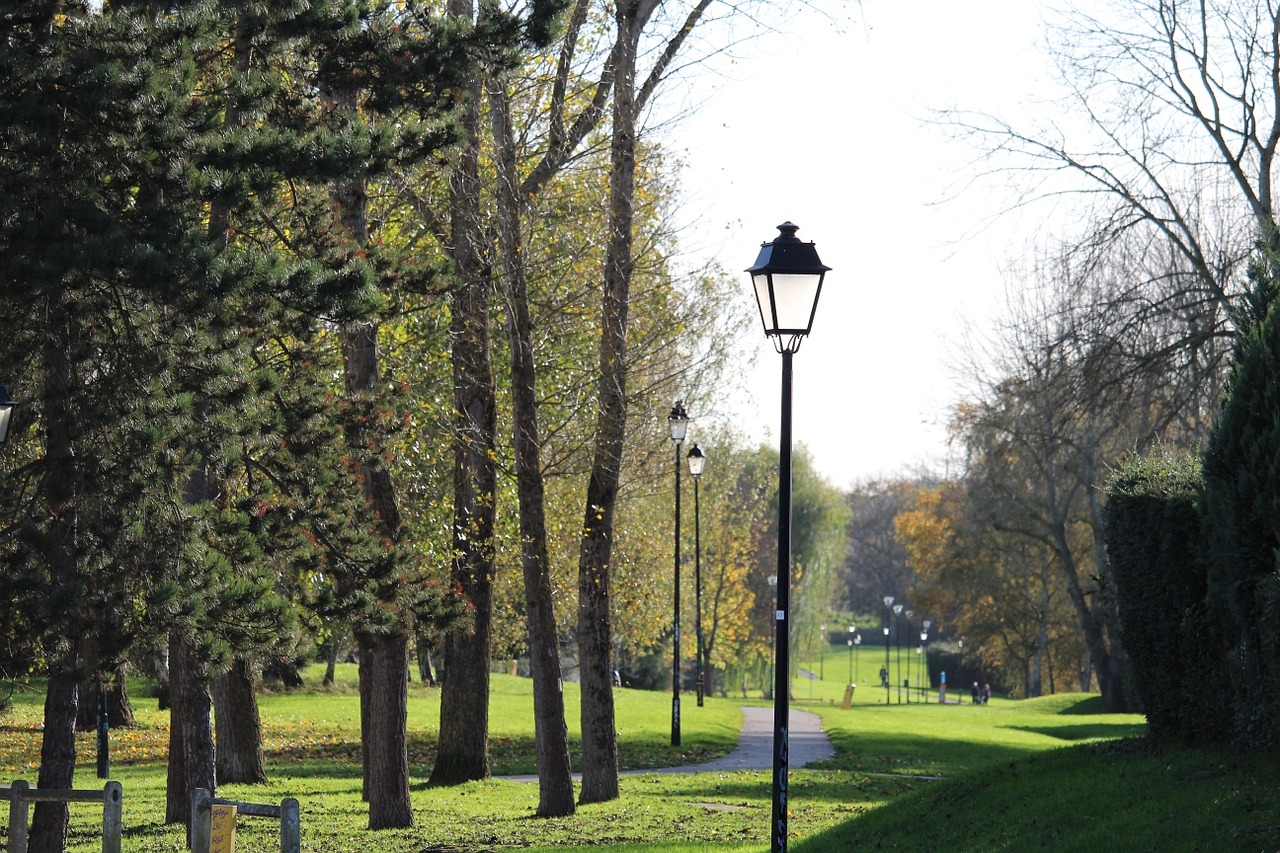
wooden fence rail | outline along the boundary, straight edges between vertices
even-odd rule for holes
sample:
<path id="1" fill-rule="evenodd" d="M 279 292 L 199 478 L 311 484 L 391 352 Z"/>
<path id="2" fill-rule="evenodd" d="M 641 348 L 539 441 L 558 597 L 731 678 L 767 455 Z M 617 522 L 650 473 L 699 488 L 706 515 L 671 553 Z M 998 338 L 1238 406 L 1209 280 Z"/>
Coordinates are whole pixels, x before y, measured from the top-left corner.
<path id="1" fill-rule="evenodd" d="M 79 790 L 33 789 L 25 780 L 16 780 L 8 786 L 0 786 L 0 799 L 7 799 L 10 805 L 9 814 L 7 853 L 28 853 L 29 814 L 28 804 L 35 802 L 99 802 L 103 803 L 102 853 L 121 853 L 122 817 L 122 789 L 120 783 L 112 781 L 107 783 L 102 790 Z"/>
<path id="2" fill-rule="evenodd" d="M 280 819 L 280 853 L 300 853 L 300 812 L 298 800 L 291 798 L 284 799 L 280 806 L 260 805 L 216 798 L 207 789 L 197 788 L 192 799 L 191 830 L 191 853 L 210 853 L 211 821 L 211 807 L 217 805 L 236 806 L 236 814 Z"/>

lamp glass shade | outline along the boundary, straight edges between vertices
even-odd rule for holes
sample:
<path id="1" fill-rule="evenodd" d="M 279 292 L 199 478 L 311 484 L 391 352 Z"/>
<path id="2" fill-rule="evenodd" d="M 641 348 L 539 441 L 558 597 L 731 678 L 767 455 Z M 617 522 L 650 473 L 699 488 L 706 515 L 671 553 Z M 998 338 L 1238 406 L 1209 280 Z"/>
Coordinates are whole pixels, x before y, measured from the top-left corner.
<path id="1" fill-rule="evenodd" d="M 905 606 L 901 604 L 896 604 L 893 608 L 895 615 L 901 615 Z"/>
<path id="2" fill-rule="evenodd" d="M 689 418 L 683 406 L 682 401 L 676 401 L 668 418 L 672 440 L 678 442 L 682 442 L 686 436 Z"/>
<path id="3" fill-rule="evenodd" d="M 696 478 L 700 476 L 704 469 L 706 458 L 704 453 L 696 443 L 687 453 L 687 458 L 689 470 L 692 476 Z"/>
<path id="4" fill-rule="evenodd" d="M 753 282 L 763 325 L 767 335 L 799 335 L 806 336 L 810 333 L 824 275 L 769 273 L 753 274 Z"/>
<path id="5" fill-rule="evenodd" d="M 884 596 L 884 603 L 887 608 L 892 606 L 894 600 L 894 596 Z"/>
<path id="6" fill-rule="evenodd" d="M 766 335 L 790 338 L 784 349 L 795 350 L 801 338 L 809 335 L 826 271 L 830 268 L 821 263 L 813 242 L 804 242 L 795 236 L 799 226 L 787 222 L 777 227 L 780 234 L 775 240 L 762 244 L 755 264 L 747 270 L 751 277 L 761 319 Z"/>

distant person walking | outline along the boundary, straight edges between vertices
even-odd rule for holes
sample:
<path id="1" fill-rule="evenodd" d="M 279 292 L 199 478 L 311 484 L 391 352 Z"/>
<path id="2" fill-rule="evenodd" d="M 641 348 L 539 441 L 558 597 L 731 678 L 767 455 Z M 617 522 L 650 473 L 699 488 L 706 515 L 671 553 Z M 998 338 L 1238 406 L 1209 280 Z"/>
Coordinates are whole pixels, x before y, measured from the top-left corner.
<path id="1" fill-rule="evenodd" d="M 879 673 L 881 682 L 881 687 L 887 689 L 889 688 L 889 672 L 887 668 L 882 666 Z"/>
<path id="2" fill-rule="evenodd" d="M 985 705 L 987 704 L 991 696 L 991 691 L 989 683 L 984 683 L 982 694 L 982 704 Z"/>
<path id="3" fill-rule="evenodd" d="M 980 691 L 979 684 L 976 680 L 972 685 L 971 692 L 972 704 L 977 705 L 980 701 Z"/>

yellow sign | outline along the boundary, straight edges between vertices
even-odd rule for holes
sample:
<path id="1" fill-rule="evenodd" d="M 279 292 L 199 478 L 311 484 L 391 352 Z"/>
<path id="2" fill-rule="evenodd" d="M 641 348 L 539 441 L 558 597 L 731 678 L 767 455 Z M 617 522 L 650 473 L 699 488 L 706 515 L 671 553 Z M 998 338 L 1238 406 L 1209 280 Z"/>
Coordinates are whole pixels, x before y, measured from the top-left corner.
<path id="1" fill-rule="evenodd" d="M 211 805 L 210 810 L 210 853 L 234 853 L 235 847 L 235 828 L 237 809 L 236 805 Z"/>

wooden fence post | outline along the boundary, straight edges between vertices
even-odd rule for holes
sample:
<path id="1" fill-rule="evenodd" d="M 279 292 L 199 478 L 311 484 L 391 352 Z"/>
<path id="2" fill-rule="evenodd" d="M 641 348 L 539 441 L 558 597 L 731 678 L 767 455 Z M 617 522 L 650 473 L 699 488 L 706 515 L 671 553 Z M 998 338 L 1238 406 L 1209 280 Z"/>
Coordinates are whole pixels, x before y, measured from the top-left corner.
<path id="1" fill-rule="evenodd" d="M 193 853 L 209 853 L 211 826 L 210 802 L 212 798 L 209 790 L 202 788 L 197 788 L 193 794 L 191 812 L 189 846 Z"/>
<path id="2" fill-rule="evenodd" d="M 300 810 L 298 801 L 294 798 L 285 798 L 281 804 L 281 826 L 280 839 L 281 853 L 300 853 Z"/>
<path id="3" fill-rule="evenodd" d="M 9 830 L 8 853 L 27 853 L 28 817 L 28 804 L 24 797 L 29 789 L 29 784 L 24 780 L 15 780 L 12 784 L 10 790 Z"/>
<path id="4" fill-rule="evenodd" d="M 122 787 L 120 783 L 115 781 L 110 781 L 104 787 L 103 797 L 104 801 L 103 814 L 103 840 L 102 849 L 103 853 L 121 853 L 122 837 Z"/>

